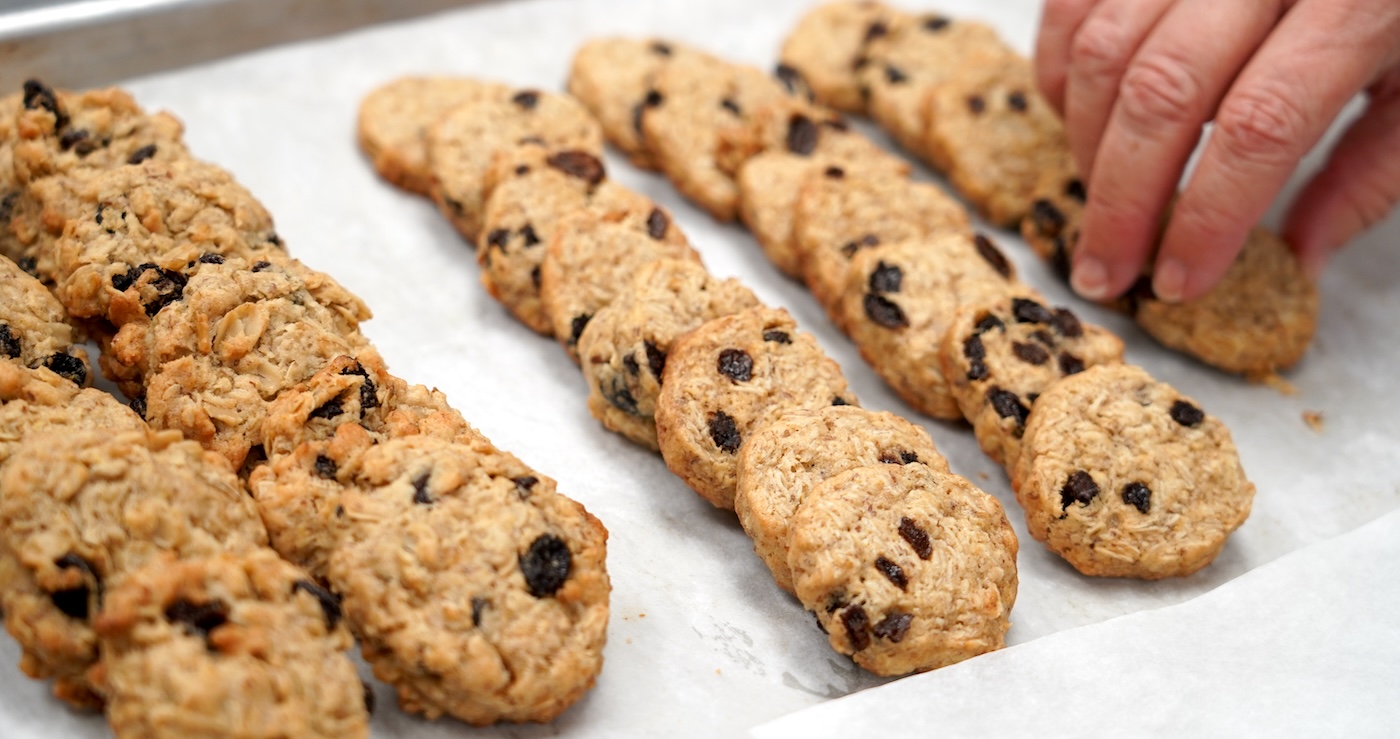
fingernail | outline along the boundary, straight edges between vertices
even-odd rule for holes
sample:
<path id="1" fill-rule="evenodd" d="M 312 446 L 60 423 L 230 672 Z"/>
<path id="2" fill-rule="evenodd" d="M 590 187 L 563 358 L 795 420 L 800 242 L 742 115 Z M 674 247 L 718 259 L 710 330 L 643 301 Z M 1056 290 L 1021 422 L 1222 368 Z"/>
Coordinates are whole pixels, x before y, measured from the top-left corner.
<path id="1" fill-rule="evenodd" d="M 1155 268 L 1153 278 L 1153 290 L 1157 297 L 1164 302 L 1175 303 L 1181 302 L 1186 285 L 1188 273 L 1184 264 L 1173 258 L 1165 258 Z"/>
<path id="2" fill-rule="evenodd" d="M 1099 301 L 1108 298 L 1108 274 L 1106 266 L 1097 258 L 1088 255 L 1084 255 L 1075 261 L 1071 277 L 1071 285 L 1075 292 L 1089 300 Z"/>

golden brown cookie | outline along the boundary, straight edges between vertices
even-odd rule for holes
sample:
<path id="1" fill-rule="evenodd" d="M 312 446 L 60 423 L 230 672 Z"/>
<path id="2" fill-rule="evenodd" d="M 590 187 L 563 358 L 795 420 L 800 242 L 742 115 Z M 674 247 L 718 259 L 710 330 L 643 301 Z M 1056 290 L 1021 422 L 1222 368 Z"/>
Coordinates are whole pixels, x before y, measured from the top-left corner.
<path id="1" fill-rule="evenodd" d="M 658 39 L 640 39 L 616 37 L 589 40 L 576 53 L 573 59 L 567 84 L 569 93 L 585 105 L 598 120 L 608 141 L 622 150 L 633 164 L 644 169 L 656 168 L 641 127 L 641 111 L 661 69 L 677 56 L 701 53 L 683 45 Z"/>
<path id="2" fill-rule="evenodd" d="M 866 103 L 857 73 L 870 42 L 888 33 L 889 26 L 899 12 L 883 3 L 866 0 L 839 0 L 820 5 L 807 12 L 785 39 L 779 54 L 781 63 L 801 75 L 819 102 L 837 109 L 853 113 L 865 113 Z"/>

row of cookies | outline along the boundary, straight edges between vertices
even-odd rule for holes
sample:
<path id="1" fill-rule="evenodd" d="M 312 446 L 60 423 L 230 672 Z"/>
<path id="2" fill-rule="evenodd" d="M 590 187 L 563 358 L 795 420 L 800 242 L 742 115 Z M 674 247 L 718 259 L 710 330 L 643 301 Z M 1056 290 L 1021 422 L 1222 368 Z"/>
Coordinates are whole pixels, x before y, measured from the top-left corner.
<path id="1" fill-rule="evenodd" d="M 417 99 L 434 85 L 457 90 L 468 82 L 418 79 L 392 81 L 368 95 L 361 107 L 361 141 L 381 175 L 398 184 L 424 180 L 460 229 L 471 213 L 482 213 L 474 242 L 485 285 L 522 323 L 556 338 L 582 369 L 589 387 L 589 410 L 608 428 L 661 453 L 668 467 L 711 504 L 736 511 L 778 583 L 814 613 L 834 648 L 881 675 L 931 669 L 1002 646 L 1016 592 L 1015 538 L 997 501 L 950 472 L 925 431 L 894 415 L 860 409 L 837 366 L 785 311 L 765 307 L 738 281 L 711 276 L 664 209 L 606 178 L 597 123 L 570 98 L 532 90 L 501 92 L 509 107 L 470 99 L 430 122 L 420 116 L 434 107 Z M 377 133 L 415 128 L 423 131 L 425 178 L 400 177 L 409 150 Z M 869 512 L 864 492 L 883 490 L 879 511 Z M 664 56 L 672 49 L 644 42 L 643 53 Z M 489 164 L 463 168 L 466 159 Z M 474 174 L 481 184 L 460 181 Z"/>
<path id="2" fill-rule="evenodd" d="M 46 279 L 65 308 L 102 346 L 101 365 L 153 427 L 177 431 L 223 457 L 245 480 L 273 548 L 325 584 L 378 676 L 397 688 L 402 708 L 434 717 L 447 713 L 473 723 L 553 719 L 593 685 L 601 664 L 610 589 L 604 564 L 606 530 L 578 504 L 557 493 L 555 483 L 486 441 L 440 394 L 392 376 L 357 326 L 370 315 L 362 302 L 332 280 L 288 257 L 266 210 L 223 169 L 191 158 L 179 139 L 179 123 L 164 114 L 148 115 L 120 90 L 61 93 L 31 82 L 17 106 L 11 152 L 18 191 L 9 226 L 19 257 Z"/>
<path id="3" fill-rule="evenodd" d="M 1062 123 L 1037 90 L 1030 61 L 1010 49 L 990 26 L 933 13 L 908 13 L 871 0 L 838 0 L 816 7 L 800 18 L 779 53 L 783 67 L 801 72 L 817 100 L 850 113 L 869 115 L 908 151 L 940 171 L 992 224 L 1018 227 L 1037 252 L 1066 278 L 1087 193 L 1072 158 Z M 1144 330 L 1162 344 L 1230 372 L 1259 376 L 1292 366 L 1303 357 L 1315 331 L 1318 303 L 1315 286 L 1304 274 L 1286 244 L 1269 231 L 1258 227 L 1250 235 L 1242 253 L 1220 285 L 1205 296 L 1185 304 L 1164 303 L 1153 296 L 1148 275 L 1116 306 L 1130 313 Z"/>
<path id="4" fill-rule="evenodd" d="M 813 105 L 799 100 L 760 107 L 785 112 L 786 136 L 753 136 L 768 143 L 738 165 L 739 210 L 779 268 L 800 276 L 881 377 L 910 405 L 934 418 L 970 420 L 982 448 L 1009 471 L 1033 535 L 1087 574 L 1154 578 L 1189 574 L 1208 564 L 1247 515 L 1253 490 L 1243 475 L 1233 443 L 1219 420 L 1202 415 L 1192 423 L 1161 426 L 1161 438 L 1142 451 L 1139 439 L 1105 431 L 1116 419 L 1101 416 L 1102 403 L 1036 414 L 1044 398 L 1056 409 L 1059 395 L 1081 386 L 1132 380 L 1157 389 L 1154 396 L 1176 398 L 1148 416 L 1166 420 L 1177 401 L 1194 410 L 1195 404 L 1136 369 L 1121 366 L 1123 343 L 1101 328 L 1084 325 L 1068 309 L 1050 309 L 1034 291 L 1016 280 L 1011 265 L 990 240 L 972 232 L 966 213 L 936 187 L 908 179 L 848 142 L 859 135 L 841 126 L 835 113 L 817 111 L 817 119 L 839 122 L 836 126 L 807 127 Z M 663 68 L 641 84 L 653 86 L 644 99 L 663 101 L 641 107 L 642 144 L 681 189 L 715 165 L 722 148 L 684 154 L 651 134 L 652 113 L 694 89 L 722 89 L 717 83 L 670 88 Z M 1092 443 L 1144 454 L 1139 478 L 1120 482 L 1107 458 L 1084 470 L 1082 460 L 1057 454 L 1060 446 Z M 705 111 L 723 102 L 687 99 L 677 116 L 696 111 L 687 126 L 712 128 L 710 138 L 734 138 L 733 129 L 762 130 L 771 124 L 764 115 L 729 111 L 730 118 L 717 125 Z M 1075 474 L 1113 486 L 1115 496 L 1062 496 Z M 1064 440 L 1036 430 L 1056 413 L 1069 414 L 1079 435 Z M 634 40 L 600 40 L 585 46 L 575 61 L 575 74 L 600 47 L 638 45 Z M 1169 464 L 1182 443 L 1198 452 L 1190 461 L 1199 468 Z M 600 110 L 616 100 L 592 97 L 584 102 Z M 631 145 L 623 131 L 607 131 L 619 146 Z M 783 65 L 778 77 L 795 80 L 799 74 Z M 1157 490 L 1155 500 L 1143 504 L 1142 490 Z"/>
<path id="5" fill-rule="evenodd" d="M 6 627 L 22 648 L 21 669 L 33 679 L 53 679 L 55 695 L 77 707 L 105 709 L 116 736 L 184 736 L 215 725 L 253 736 L 288 730 L 308 736 L 368 736 L 367 692 L 347 654 L 352 639 L 341 620 L 338 599 L 267 547 L 268 535 L 254 504 L 226 459 L 171 431 L 154 432 L 134 411 L 104 391 L 83 387 L 86 365 L 59 303 L 42 284 L 7 259 L 0 259 L 0 325 L 7 347 L 0 365 L 0 600 Z M 76 371 L 60 374 L 46 356 L 71 356 Z"/>

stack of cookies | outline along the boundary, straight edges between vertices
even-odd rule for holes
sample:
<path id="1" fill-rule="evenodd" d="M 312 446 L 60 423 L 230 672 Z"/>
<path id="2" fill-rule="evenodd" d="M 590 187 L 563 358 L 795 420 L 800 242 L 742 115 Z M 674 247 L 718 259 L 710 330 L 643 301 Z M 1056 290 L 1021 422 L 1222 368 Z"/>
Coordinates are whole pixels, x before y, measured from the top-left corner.
<path id="1" fill-rule="evenodd" d="M 304 627 L 258 611 L 264 601 L 321 613 L 323 639 L 348 647 L 347 624 L 379 677 L 395 686 L 404 709 L 434 717 L 447 713 L 473 723 L 551 720 L 591 687 L 601 666 L 610 588 L 604 564 L 606 530 L 580 506 L 556 492 L 555 483 L 494 446 L 448 405 L 441 394 L 393 377 L 358 328 L 370 311 L 334 280 L 289 258 L 266 210 L 224 170 L 190 157 L 172 116 L 146 113 L 120 90 L 67 94 L 31 81 L 22 95 L 0 100 L 7 175 L 5 255 L 35 272 L 102 349 L 101 368 L 131 399 L 131 410 L 98 416 L 98 424 L 136 423 L 166 432 L 117 450 L 97 443 L 64 451 L 69 467 L 13 465 L 4 478 L 4 514 L 34 531 L 67 481 L 114 468 L 110 456 L 130 460 L 118 484 L 92 485 L 94 500 L 127 512 L 103 516 L 103 536 L 144 538 L 152 524 L 131 511 L 199 518 L 209 538 L 238 555 L 237 537 L 212 527 L 241 505 L 251 516 L 250 547 L 270 543 L 285 560 L 211 560 L 198 567 L 164 568 L 139 598 L 102 597 L 103 574 L 136 566 L 134 553 L 27 562 L 33 577 L 93 593 L 92 607 L 79 609 L 65 594 L 38 639 L 58 628 L 80 633 L 88 621 L 109 638 L 92 692 L 123 736 L 188 735 L 192 720 L 207 729 L 218 705 L 304 736 L 341 736 L 365 732 L 364 696 L 354 683 L 355 713 L 331 693 L 334 674 L 302 653 Z M 264 664 L 294 663 L 298 695 L 269 692 L 240 676 L 255 637 L 291 651 Z M 185 483 L 149 481 L 197 458 L 224 471 L 212 490 L 237 493 L 222 507 L 197 503 Z M 176 686 L 192 669 L 188 645 L 167 653 L 165 633 L 198 636 L 225 677 Z M 266 701 L 295 700 L 290 710 L 342 712 L 360 727 L 279 719 Z M 162 549 L 177 560 L 213 556 L 190 534 Z M 185 497 L 133 507 L 142 490 L 163 485 Z M 215 723 L 232 733 L 265 733 L 231 718 Z M 265 621 L 286 634 L 239 631 Z M 139 711 L 121 708 L 125 698 L 147 701 Z M 26 626 L 11 618 L 17 638 Z"/>
<path id="2" fill-rule="evenodd" d="M 795 593 L 829 636 L 831 646 L 877 674 L 892 675 L 937 668 L 1003 646 L 1016 591 L 1016 539 L 998 502 L 949 470 L 926 432 L 901 418 L 860 408 L 840 369 L 785 311 L 762 306 L 747 287 L 711 276 L 665 209 L 607 178 L 600 156 L 604 131 L 639 165 L 662 168 L 719 217 L 732 216 L 740 205 L 736 169 L 778 140 L 831 158 L 870 157 L 870 171 L 903 175 L 909 168 L 861 139 L 778 79 L 730 65 L 700 51 L 654 41 L 609 40 L 587 46 L 575 62 L 569 96 L 476 83 L 479 94 L 456 97 L 455 108 L 421 98 L 466 89 L 468 80 L 400 79 L 371 92 L 360 108 L 360 142 L 383 177 L 410 190 L 421 184 L 475 247 L 485 287 L 523 323 L 557 340 L 588 379 L 590 411 L 608 428 L 661 453 L 668 467 L 713 506 L 736 511 L 780 586 Z M 863 491 L 882 490 L 878 509 L 867 506 Z M 648 92 L 658 79 L 670 79 L 667 96 Z"/>
<path id="3" fill-rule="evenodd" d="M 1187 575 L 1208 564 L 1247 515 L 1253 493 L 1225 427 L 1175 390 L 1122 363 L 1123 343 L 1104 329 L 1084 324 L 1068 309 L 1055 307 L 1017 279 L 1010 263 L 988 237 L 974 232 L 964 209 L 934 186 L 910 180 L 905 169 L 845 125 L 838 114 L 801 96 L 816 90 L 849 107 L 865 101 L 908 140 L 915 131 L 908 99 L 910 80 L 926 79 L 931 88 L 958 77 L 950 68 L 914 68 L 915 61 L 993 58 L 995 34 L 938 18 L 894 19 L 873 3 L 821 7 L 804 21 L 772 83 L 775 92 L 748 109 L 729 105 L 722 80 L 754 78 L 753 70 L 709 60 L 710 79 L 673 82 L 668 61 L 656 62 L 626 89 L 644 90 L 629 127 L 603 130 L 620 147 L 638 147 L 692 198 L 695 180 L 732 170 L 739 204 L 728 212 L 700 200 L 717 217 L 737 211 L 781 270 L 799 276 L 880 376 L 910 405 L 933 418 L 970 420 L 982 448 L 1007 469 L 1033 535 L 1087 574 L 1154 578 Z M 688 435 L 701 440 L 679 450 L 667 449 L 672 401 L 709 412 L 711 437 L 741 439 L 752 414 L 716 416 L 724 385 L 713 378 L 693 389 L 670 385 L 668 369 L 656 416 L 667 462 L 690 480 L 691 460 L 717 456 L 695 428 Z M 658 44 L 608 39 L 589 43 L 576 57 L 571 88 L 586 90 L 592 59 L 618 59 L 625 48 L 652 49 Z M 621 121 L 625 100 L 601 96 L 583 99 L 602 121 Z M 726 477 L 710 475 L 690 484 L 717 504 L 728 504 Z M 714 147 L 682 149 L 658 134 L 678 124 L 688 127 L 687 142 L 719 141 Z M 735 502 L 751 534 L 761 526 L 751 503 Z M 814 64 L 808 56 L 818 49 L 844 56 L 835 64 Z M 879 65 L 887 91 L 855 72 Z M 670 59 L 704 55 L 666 42 Z M 682 346 L 699 341 L 707 326 L 682 339 Z M 763 502 L 783 520 L 792 509 Z M 678 412 L 693 427 L 699 412 Z M 1116 406 L 1131 385 L 1129 408 Z M 924 37 L 947 38 L 947 49 Z M 1099 402 L 1082 402 L 1085 395 L 1101 394 Z M 875 54 L 890 43 L 889 59 Z M 725 345 L 743 347 L 732 334 Z M 781 565 L 782 554 L 764 560 Z M 865 23 L 857 34 L 848 23 Z"/>
<path id="4" fill-rule="evenodd" d="M 989 26 L 932 13 L 908 13 L 872 0 L 839 0 L 814 8 L 800 20 L 782 47 L 780 68 L 801 75 L 817 101 L 843 111 L 872 117 L 904 148 L 939 171 L 994 225 L 1018 227 L 1032 247 L 1067 280 L 1087 191 L 1072 159 L 1062 123 L 1037 90 L 1030 61 L 1009 48 Z M 1114 305 L 1130 313 L 1144 330 L 1162 344 L 1226 371 L 1258 378 L 1292 366 L 1304 355 L 1315 331 L 1318 306 L 1316 289 L 1284 242 L 1259 227 L 1250 233 L 1241 255 L 1219 285 L 1203 297 L 1185 304 L 1164 303 L 1151 294 L 1151 274 L 1145 274 L 1131 293 Z"/>

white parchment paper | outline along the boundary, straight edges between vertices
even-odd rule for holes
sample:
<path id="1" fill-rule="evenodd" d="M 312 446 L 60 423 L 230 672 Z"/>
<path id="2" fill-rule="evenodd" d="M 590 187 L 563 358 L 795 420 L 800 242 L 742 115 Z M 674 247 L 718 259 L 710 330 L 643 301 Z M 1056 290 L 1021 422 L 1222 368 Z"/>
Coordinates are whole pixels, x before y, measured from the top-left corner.
<path id="1" fill-rule="evenodd" d="M 428 201 L 401 193 L 377 179 L 353 144 L 356 104 L 373 86 L 406 73 L 462 74 L 561 90 L 572 52 L 586 39 L 603 34 L 652 34 L 686 41 L 739 61 L 770 66 L 783 37 L 810 3 L 806 0 L 514 0 L 471 5 L 449 13 L 122 83 L 147 107 L 170 109 L 186 122 L 189 146 L 197 155 L 229 168 L 270 208 L 293 255 L 333 275 L 366 300 L 377 316 L 364 327 L 395 373 L 440 389 L 492 440 L 558 480 L 562 491 L 586 504 L 611 530 L 608 561 L 614 588 L 605 668 L 594 691 L 552 725 L 473 729 L 452 721 L 426 723 L 396 710 L 390 689 L 380 685 L 376 736 L 734 736 L 787 714 L 882 683 L 830 649 L 808 613 L 773 583 L 732 514 L 717 512 L 668 473 L 660 459 L 606 432 L 586 411 L 583 379 L 557 346 L 520 326 L 480 288 L 472 254 Z M 921 419 L 886 390 L 802 287 L 778 275 L 742 228 L 719 225 L 679 198 L 666 181 L 611 159 L 612 175 L 669 207 L 715 274 L 739 277 L 767 303 L 788 308 L 841 364 L 864 405 L 897 412 L 926 426 L 955 469 L 1003 501 L 1020 537 L 1020 593 L 1008 642 L 1017 646 L 1073 628 L 1084 649 L 1096 648 L 1093 623 L 1184 602 L 1215 589 L 1283 555 L 1341 535 L 1400 507 L 1400 330 L 1400 217 L 1394 217 L 1343 253 L 1324 279 L 1321 327 L 1311 354 L 1287 377 L 1299 390 L 1292 397 L 1224 375 L 1156 346 L 1126 320 L 1076 301 L 1011 233 L 992 231 L 1029 283 L 1125 337 L 1129 359 L 1182 389 L 1229 424 L 1258 493 L 1252 516 L 1213 565 L 1189 579 L 1154 583 L 1083 578 L 1029 537 L 1004 475 L 981 454 L 967 427 Z M 47 686 L 0 668 L 0 737 L 103 736 L 101 718 L 74 715 L 47 696 Z M 953 15 L 990 21 L 1016 46 L 1029 51 L 1040 7 L 1032 0 L 947 0 L 936 7 Z M 1146 632 L 1157 649 L 1209 659 L 1209 645 L 1175 631 Z M 1020 649 L 969 662 L 987 692 L 999 692 L 998 673 L 978 663 L 1016 664 Z M 0 638 L 0 664 L 16 664 L 19 649 Z M 1304 425 L 1302 413 L 1319 410 L 1326 421 L 1320 433 Z M 1400 588 L 1394 576 L 1367 580 L 1368 588 Z M 1237 677 L 1244 681 L 1258 665 L 1241 663 Z M 866 711 L 885 711 L 876 693 Z M 1395 623 L 1394 611 L 1367 615 Z"/>

